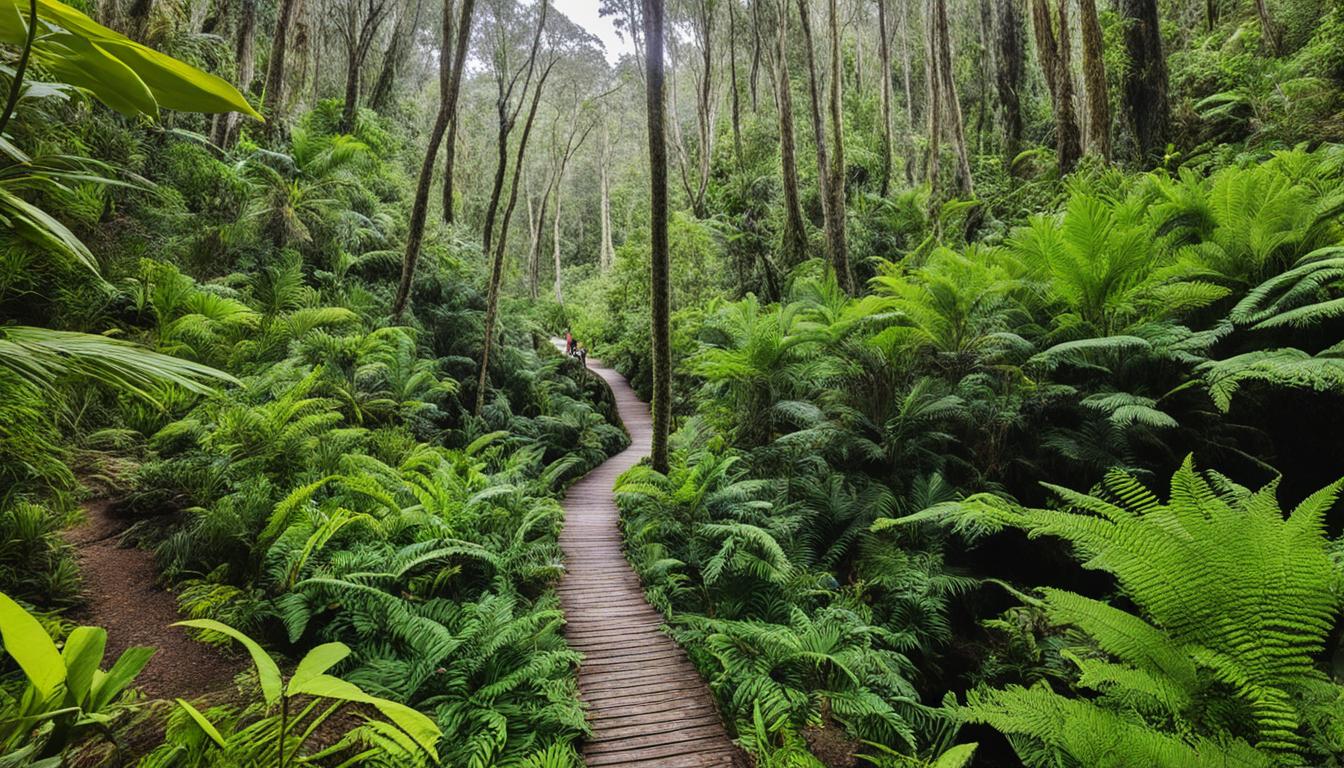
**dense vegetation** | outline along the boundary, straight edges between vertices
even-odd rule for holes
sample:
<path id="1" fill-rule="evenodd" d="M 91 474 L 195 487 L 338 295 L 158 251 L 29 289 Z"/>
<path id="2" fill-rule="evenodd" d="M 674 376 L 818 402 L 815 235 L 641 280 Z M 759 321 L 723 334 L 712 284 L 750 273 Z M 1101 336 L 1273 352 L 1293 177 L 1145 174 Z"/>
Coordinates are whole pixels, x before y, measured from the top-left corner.
<path id="1" fill-rule="evenodd" d="M 115 0 L 15 2 L 1 21 L 0 266 L 0 764 L 577 766 L 587 729 L 557 593 L 564 487 L 627 445 L 608 388 L 550 345 L 566 328 L 654 403 L 654 455 L 617 484 L 626 552 L 654 605 L 710 685 L 729 731 L 757 766 L 1344 766 L 1344 462 L 1344 5 L 1337 0 L 674 0 L 601 0 L 623 49 L 608 48 L 576 21 L 595 4 L 542 0 Z M 134 691 L 153 649 L 123 647 L 94 621 L 72 536 L 95 497 L 109 500 L 124 544 L 148 550 L 193 637 L 247 661 L 234 691 L 183 690 L 158 703 Z"/>

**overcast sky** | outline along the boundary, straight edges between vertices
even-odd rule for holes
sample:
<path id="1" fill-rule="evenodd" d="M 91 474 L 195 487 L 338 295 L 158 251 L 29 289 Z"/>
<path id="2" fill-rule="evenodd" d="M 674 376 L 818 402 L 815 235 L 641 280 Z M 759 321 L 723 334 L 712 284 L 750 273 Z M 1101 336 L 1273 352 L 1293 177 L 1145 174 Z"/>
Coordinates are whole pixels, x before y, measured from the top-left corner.
<path id="1" fill-rule="evenodd" d="M 614 28 L 611 17 L 600 17 L 599 12 L 599 0 L 552 0 L 552 7 L 565 14 L 570 20 L 586 29 L 601 40 L 605 46 L 607 59 L 614 62 L 621 54 L 634 51 L 628 40 L 622 41 Z"/>

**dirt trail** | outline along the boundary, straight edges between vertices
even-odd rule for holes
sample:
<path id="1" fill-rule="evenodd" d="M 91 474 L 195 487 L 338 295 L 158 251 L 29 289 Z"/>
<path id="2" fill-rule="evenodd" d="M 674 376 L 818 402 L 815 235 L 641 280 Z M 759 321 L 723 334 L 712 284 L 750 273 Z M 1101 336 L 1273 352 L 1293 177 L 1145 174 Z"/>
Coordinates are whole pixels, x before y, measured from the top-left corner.
<path id="1" fill-rule="evenodd" d="M 103 627 L 109 632 L 105 665 L 110 665 L 121 652 L 131 646 L 148 646 L 158 649 L 135 683 L 150 698 L 195 698 L 205 693 L 229 690 L 234 676 L 244 669 L 244 660 L 192 639 L 184 629 L 169 626 L 180 619 L 175 596 L 155 583 L 157 573 L 153 555 L 145 550 L 119 546 L 119 536 L 128 526 L 110 513 L 111 502 L 98 499 L 85 502 L 86 522 L 66 532 L 66 539 L 74 546 L 84 583 L 85 607 L 73 613 L 72 618 L 80 623 Z"/>

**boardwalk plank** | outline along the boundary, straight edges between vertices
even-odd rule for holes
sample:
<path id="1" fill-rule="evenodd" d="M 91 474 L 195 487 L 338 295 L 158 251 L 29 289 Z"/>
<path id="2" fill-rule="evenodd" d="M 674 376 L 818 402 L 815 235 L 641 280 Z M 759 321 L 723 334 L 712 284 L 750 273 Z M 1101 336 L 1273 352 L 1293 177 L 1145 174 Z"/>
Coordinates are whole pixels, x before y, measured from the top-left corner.
<path id="1" fill-rule="evenodd" d="M 661 630 L 665 619 L 645 601 L 640 582 L 625 559 L 612 487 L 619 476 L 649 452 L 652 431 L 649 410 L 619 374 L 591 358 L 588 367 L 611 386 L 618 412 L 631 437 L 631 445 L 570 487 L 565 503 L 565 527 L 559 539 L 566 558 L 566 572 L 557 588 L 567 619 L 566 636 L 572 647 L 585 655 L 578 672 L 580 695 L 586 706 L 593 737 L 582 748 L 588 766 L 645 766 L 649 768 L 731 768 L 747 764 L 727 733 L 708 688 L 680 647 Z"/>

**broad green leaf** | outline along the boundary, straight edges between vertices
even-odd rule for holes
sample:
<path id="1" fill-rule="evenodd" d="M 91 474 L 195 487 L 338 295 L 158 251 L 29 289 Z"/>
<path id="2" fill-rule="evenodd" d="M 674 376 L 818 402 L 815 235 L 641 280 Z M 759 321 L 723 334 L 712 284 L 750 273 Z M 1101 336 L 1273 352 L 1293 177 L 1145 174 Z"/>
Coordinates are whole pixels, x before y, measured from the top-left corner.
<path id="1" fill-rule="evenodd" d="M 134 41 L 97 23 L 76 9 L 56 0 L 38 0 L 38 18 L 43 27 L 34 46 L 34 56 L 49 71 L 64 81 L 85 89 L 112 108 L 130 116 L 142 114 L 156 116 L 160 106 L 175 110 L 213 113 L 237 111 L 261 120 L 260 115 L 233 86 L 226 81 Z M 16 46 L 22 44 L 26 33 L 27 0 L 0 0 L 0 41 Z"/>
<path id="2" fill-rule="evenodd" d="M 978 746 L 975 742 L 954 746 L 946 751 L 932 764 L 931 768 L 963 768 L 969 764 Z"/>
<path id="3" fill-rule="evenodd" d="M 293 696 L 305 685 L 314 678 L 323 674 L 351 654 L 350 648 L 343 643 L 333 642 L 318 646 L 309 651 L 299 663 L 287 686 L 287 695 Z"/>
<path id="4" fill-rule="evenodd" d="M 215 726 L 198 710 L 188 702 L 181 698 L 176 698 L 175 701 L 196 723 L 209 738 L 218 746 L 222 748 L 226 747 L 225 739 Z"/>
<path id="5" fill-rule="evenodd" d="M 206 619 L 179 621 L 173 625 L 213 631 L 225 635 L 239 642 L 246 648 L 256 667 L 265 702 L 272 706 L 281 696 L 282 682 L 280 670 L 270 655 L 255 641 L 242 632 L 220 622 Z"/>
<path id="6" fill-rule="evenodd" d="M 62 650 L 62 659 L 66 668 L 66 688 L 65 701 L 67 705 L 85 707 L 94 678 L 102 661 L 106 644 L 107 634 L 103 628 L 80 626 L 71 631 Z"/>
<path id="7" fill-rule="evenodd" d="M 130 685 L 145 667 L 156 651 L 149 647 L 134 647 L 126 650 L 106 673 L 101 672 L 95 675 L 92 693 L 88 709 L 93 712 L 100 712 L 107 706 Z"/>
<path id="8" fill-rule="evenodd" d="M 65 680 L 66 668 L 57 647 L 40 623 L 7 595 L 0 593 L 0 638 L 3 642 L 5 650 L 18 665 L 41 697 L 45 699 L 53 695 Z"/>
<path id="9" fill-rule="evenodd" d="M 310 679 L 298 688 L 291 686 L 290 694 L 304 694 L 322 698 L 328 698 L 368 704 L 376 708 L 386 718 L 413 738 L 424 751 L 437 760 L 435 745 L 443 734 L 433 720 L 412 708 L 392 701 L 367 694 L 356 685 L 329 675 L 319 675 Z"/>

